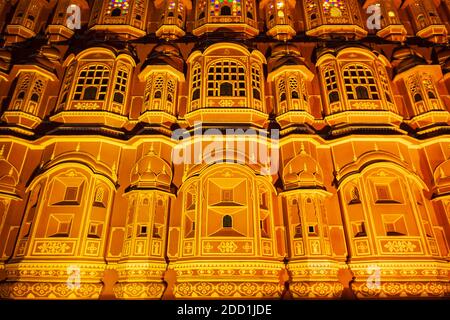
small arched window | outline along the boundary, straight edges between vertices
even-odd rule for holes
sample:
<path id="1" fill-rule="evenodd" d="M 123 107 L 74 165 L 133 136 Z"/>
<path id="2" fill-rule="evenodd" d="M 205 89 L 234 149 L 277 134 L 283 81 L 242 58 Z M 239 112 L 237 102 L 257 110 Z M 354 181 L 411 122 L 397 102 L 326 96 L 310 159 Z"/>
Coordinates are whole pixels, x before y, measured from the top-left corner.
<path id="1" fill-rule="evenodd" d="M 435 92 L 429 91 L 428 92 L 428 97 L 431 99 L 436 99 L 436 97 L 434 93 Z"/>
<path id="2" fill-rule="evenodd" d="M 97 94 L 97 87 L 91 86 L 89 87 L 87 87 L 84 91 L 83 100 L 96 100 Z"/>
<path id="3" fill-rule="evenodd" d="M 17 97 L 17 99 L 21 100 L 24 99 L 25 95 L 25 93 L 26 92 L 23 91 L 19 92 L 19 93 Z"/>
<path id="4" fill-rule="evenodd" d="M 220 86 L 220 96 L 232 96 L 233 90 L 233 88 L 232 84 L 227 82 L 222 82 Z"/>
<path id="5" fill-rule="evenodd" d="M 229 215 L 225 215 L 222 220 L 222 221 L 223 228 L 232 228 L 233 224 L 232 221 L 232 217 Z"/>
<path id="6" fill-rule="evenodd" d="M 124 97 L 122 93 L 118 92 L 117 91 L 114 95 L 113 101 L 119 103 L 123 103 L 124 99 Z"/>
<path id="7" fill-rule="evenodd" d="M 80 72 L 76 84 L 74 96 L 73 100 L 104 100 L 109 86 L 109 78 L 110 74 L 109 70 L 106 66 L 102 65 L 91 65 L 84 67 Z"/>
<path id="8" fill-rule="evenodd" d="M 36 102 L 36 104 L 39 100 L 39 95 L 35 93 L 33 93 L 30 99 L 32 102 Z"/>
<path id="9" fill-rule="evenodd" d="M 329 93 L 329 101 L 330 103 L 334 103 L 340 101 L 339 93 L 337 91 L 333 91 Z"/>
<path id="10" fill-rule="evenodd" d="M 417 93 L 414 95 L 414 101 L 417 102 L 423 101 L 423 98 L 421 94 Z"/>
<path id="11" fill-rule="evenodd" d="M 210 65 L 208 72 L 208 86 L 207 95 L 211 97 L 225 96 L 240 97 L 246 97 L 245 74 L 245 69 L 240 63 L 230 60 L 221 59 L 221 60 Z"/>
<path id="12" fill-rule="evenodd" d="M 343 73 L 344 83 L 347 96 L 349 100 L 379 100 L 380 98 L 375 78 L 371 69 L 364 65 L 356 64 L 351 64 L 344 68 Z"/>
<path id="13" fill-rule="evenodd" d="M 201 69 L 199 64 L 197 63 L 196 63 L 193 68 L 192 71 L 192 100 L 198 100 L 200 97 L 201 74 Z"/>
<path id="14" fill-rule="evenodd" d="M 122 14 L 122 10 L 120 8 L 116 8 L 111 11 L 111 16 L 116 17 L 121 16 Z"/>
<path id="15" fill-rule="evenodd" d="M 220 15 L 224 16 L 228 16 L 231 15 L 231 9 L 230 7 L 225 5 L 226 6 L 222 6 L 220 10 Z"/>
<path id="16" fill-rule="evenodd" d="M 357 99 L 361 100 L 365 100 L 369 99 L 369 93 L 366 87 L 361 86 L 357 86 L 356 89 Z"/>
<path id="17" fill-rule="evenodd" d="M 155 91 L 154 96 L 155 99 L 159 99 L 163 96 L 162 95 L 161 91 L 157 90 L 159 91 Z"/>

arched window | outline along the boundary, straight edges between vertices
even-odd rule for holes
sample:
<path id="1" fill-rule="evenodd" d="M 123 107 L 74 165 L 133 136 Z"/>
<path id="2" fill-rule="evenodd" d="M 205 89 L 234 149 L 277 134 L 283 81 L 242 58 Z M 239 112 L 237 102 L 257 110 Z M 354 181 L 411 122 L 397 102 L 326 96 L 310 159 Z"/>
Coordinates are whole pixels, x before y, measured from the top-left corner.
<path id="1" fill-rule="evenodd" d="M 233 87 L 231 83 L 227 82 L 222 82 L 220 85 L 220 96 L 232 96 L 233 92 Z"/>
<path id="2" fill-rule="evenodd" d="M 423 101 L 422 95 L 418 93 L 417 92 L 414 96 L 414 101 L 417 102 Z"/>
<path id="3" fill-rule="evenodd" d="M 231 15 L 231 8 L 228 6 L 222 6 L 221 10 L 220 11 L 220 15 L 227 16 Z"/>
<path id="4" fill-rule="evenodd" d="M 193 67 L 192 72 L 192 100 L 198 100 L 200 97 L 201 76 L 201 71 L 200 66 L 197 62 Z"/>
<path id="5" fill-rule="evenodd" d="M 278 84 L 278 90 L 279 100 L 280 102 L 284 102 L 286 99 L 286 89 L 285 80 L 283 79 L 281 79 Z"/>
<path id="6" fill-rule="evenodd" d="M 167 83 L 167 99 L 169 102 L 173 102 L 173 98 L 175 93 L 175 84 L 173 80 L 171 78 Z"/>
<path id="7" fill-rule="evenodd" d="M 116 81 L 114 89 L 115 89 L 114 99 L 114 103 L 115 102 L 122 104 L 124 101 L 124 99 L 126 91 L 128 77 L 128 73 L 127 71 L 123 69 L 119 69 L 117 73 Z"/>
<path id="8" fill-rule="evenodd" d="M 23 91 L 19 92 L 19 93 L 17 97 L 17 99 L 21 100 L 24 99 L 25 95 L 25 93 L 26 92 Z"/>
<path id="9" fill-rule="evenodd" d="M 289 89 L 291 94 L 291 98 L 296 99 L 300 98 L 299 97 L 299 88 L 297 79 L 294 77 L 290 77 L 289 80 Z"/>
<path id="10" fill-rule="evenodd" d="M 239 16 L 242 14 L 241 5 L 241 0 L 226 1 L 216 0 L 209 0 L 210 2 L 210 12 L 211 16 L 220 16 L 218 15 L 225 16 Z M 205 5 L 204 3 L 200 3 L 199 6 L 199 11 L 203 12 Z"/>
<path id="11" fill-rule="evenodd" d="M 356 89 L 357 99 L 361 100 L 365 100 L 369 99 L 369 93 L 366 87 L 362 86 L 357 86 Z"/>
<path id="12" fill-rule="evenodd" d="M 337 91 L 333 91 L 329 93 L 329 102 L 332 103 L 338 102 L 340 100 L 339 93 Z"/>
<path id="13" fill-rule="evenodd" d="M 121 16 L 122 12 L 120 8 L 116 8 L 112 10 L 111 15 L 112 16 L 114 17 Z"/>
<path id="14" fill-rule="evenodd" d="M 338 91 L 338 85 L 335 72 L 331 67 L 328 67 L 324 72 L 324 77 L 326 85 L 326 88 L 328 92 L 329 101 L 330 105 L 332 103 L 338 102 L 340 99 Z"/>
<path id="15" fill-rule="evenodd" d="M 39 100 L 39 95 L 35 93 L 33 93 L 30 99 L 32 102 L 36 102 L 36 104 Z"/>
<path id="16" fill-rule="evenodd" d="M 110 0 L 107 9 L 107 14 L 111 15 L 113 17 L 117 17 L 122 15 L 126 15 L 128 13 L 130 6 L 129 0 Z"/>
<path id="17" fill-rule="evenodd" d="M 259 68 L 255 65 L 253 65 L 252 68 L 252 79 L 253 97 L 254 99 L 261 100 L 261 78 Z"/>
<path id="18" fill-rule="evenodd" d="M 117 91 L 114 95 L 113 101 L 118 103 L 122 104 L 124 99 L 124 95 L 122 93 L 118 92 Z"/>
<path id="19" fill-rule="evenodd" d="M 104 100 L 106 96 L 107 91 L 109 82 L 110 72 L 106 66 L 102 65 L 90 65 L 85 67 L 80 71 L 77 82 L 75 87 L 74 100 Z"/>
<path id="20" fill-rule="evenodd" d="M 243 66 L 237 62 L 230 60 L 221 60 L 210 65 L 208 72 L 208 88 L 207 95 L 211 97 L 215 97 L 222 96 L 225 92 L 228 96 L 239 97 L 246 97 L 245 78 L 245 70 Z"/>
<path id="21" fill-rule="evenodd" d="M 88 87 L 84 90 L 83 100 L 96 100 L 97 92 L 97 88 L 92 86 Z"/>
<path id="22" fill-rule="evenodd" d="M 366 66 L 361 65 L 357 64 L 353 64 L 346 67 L 343 71 L 343 75 L 346 93 L 349 100 L 379 100 L 380 98 L 377 87 L 375 79 L 372 71 Z"/>
<path id="23" fill-rule="evenodd" d="M 162 76 L 158 76 L 155 81 L 153 85 L 154 85 L 154 97 L 155 99 L 159 99 L 162 98 L 162 93 L 164 89 L 164 80 Z"/>
<path id="24" fill-rule="evenodd" d="M 225 215 L 222 220 L 222 224 L 223 228 L 232 228 L 232 217 L 229 215 Z"/>

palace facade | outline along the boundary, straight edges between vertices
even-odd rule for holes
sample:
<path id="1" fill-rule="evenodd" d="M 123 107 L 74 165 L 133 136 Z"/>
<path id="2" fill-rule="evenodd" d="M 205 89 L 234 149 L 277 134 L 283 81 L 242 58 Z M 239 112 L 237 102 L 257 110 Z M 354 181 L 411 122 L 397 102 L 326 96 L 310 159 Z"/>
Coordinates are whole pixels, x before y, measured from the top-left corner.
<path id="1" fill-rule="evenodd" d="M 449 0 L 198 0 L 0 0 L 0 298 L 11 299 L 181 299 L 213 298 L 298 299 L 449 298 L 450 292 L 450 95 Z M 229 129 L 239 129 L 256 135 L 222 135 Z M 182 130 L 183 137 L 172 137 Z"/>

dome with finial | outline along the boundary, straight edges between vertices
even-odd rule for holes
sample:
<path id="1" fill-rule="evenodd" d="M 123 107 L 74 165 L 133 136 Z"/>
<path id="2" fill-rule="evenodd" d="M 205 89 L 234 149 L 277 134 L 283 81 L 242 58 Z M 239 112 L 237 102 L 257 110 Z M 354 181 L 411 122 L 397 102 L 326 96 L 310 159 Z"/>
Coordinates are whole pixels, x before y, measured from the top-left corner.
<path id="1" fill-rule="evenodd" d="M 295 157 L 286 164 L 284 171 L 283 178 L 283 182 L 286 189 L 305 188 L 323 187 L 323 177 L 322 172 L 319 165 L 316 160 L 306 153 L 306 152 L 302 143 L 301 153 Z"/>
<path id="2" fill-rule="evenodd" d="M 148 153 L 139 160 L 134 167 L 131 174 L 131 185 L 135 187 L 142 188 L 158 188 L 166 190 L 170 188 L 172 177 L 172 171 L 170 165 L 162 159 L 151 149 Z"/>
<path id="3" fill-rule="evenodd" d="M 8 161 L 4 157 L 4 145 L 0 149 L 0 192 L 14 193 L 14 189 L 17 185 L 19 181 L 19 177 L 17 169 Z"/>
<path id="4" fill-rule="evenodd" d="M 449 73 L 450 71 L 450 48 L 446 47 L 441 49 L 437 52 L 437 57 L 440 65 L 442 66 L 443 72 L 445 74 Z"/>
<path id="5" fill-rule="evenodd" d="M 428 64 L 425 58 L 417 52 L 411 48 L 406 46 L 400 46 L 393 50 L 391 58 L 391 62 L 394 68 L 394 74 L 398 74 L 408 70 L 418 65 L 426 65 Z"/>
<path id="6" fill-rule="evenodd" d="M 181 54 L 180 50 L 174 45 L 165 43 L 155 46 L 147 58 L 142 67 L 142 69 L 149 65 L 169 65 L 173 67 L 177 71 L 183 72 L 184 68 L 184 61 Z"/>

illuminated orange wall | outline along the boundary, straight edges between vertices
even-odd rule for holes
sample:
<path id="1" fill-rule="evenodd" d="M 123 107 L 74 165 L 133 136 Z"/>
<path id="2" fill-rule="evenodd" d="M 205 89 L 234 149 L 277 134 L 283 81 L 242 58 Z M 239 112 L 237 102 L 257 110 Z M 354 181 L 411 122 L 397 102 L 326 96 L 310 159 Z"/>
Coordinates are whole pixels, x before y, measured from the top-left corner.
<path id="1" fill-rule="evenodd" d="M 119 11 L 107 1 L 55 0 L 0 1 L 0 89 L 1 113 L 0 138 L 0 297 L 8 299 L 55 299 L 294 298 L 309 299 L 429 297 L 448 298 L 450 294 L 450 112 L 450 59 L 448 41 L 449 1 L 382 1 L 380 28 L 369 30 L 367 8 L 378 1 L 343 0 L 338 7 L 326 7 L 322 1 L 241 0 L 239 16 L 237 4 L 211 15 L 208 2 L 129 0 Z M 68 29 L 66 11 L 69 4 L 80 7 L 80 30 Z M 260 135 L 226 137 L 218 134 L 228 128 L 252 130 Z M 198 122 L 216 136 L 194 135 Z M 175 162 L 175 155 L 190 155 L 191 162 Z M 173 133 L 184 131 L 190 138 L 172 139 Z"/>

